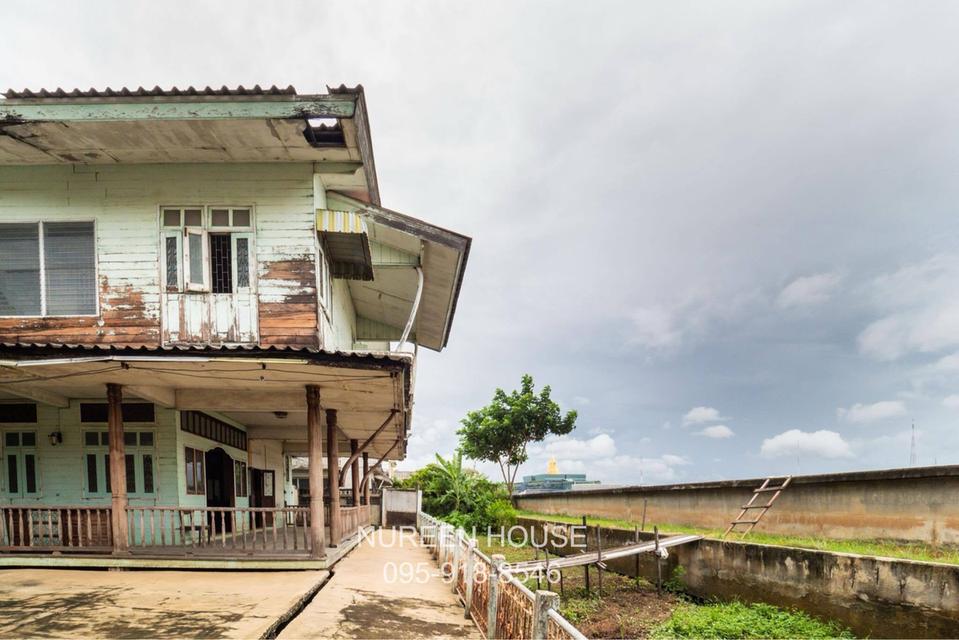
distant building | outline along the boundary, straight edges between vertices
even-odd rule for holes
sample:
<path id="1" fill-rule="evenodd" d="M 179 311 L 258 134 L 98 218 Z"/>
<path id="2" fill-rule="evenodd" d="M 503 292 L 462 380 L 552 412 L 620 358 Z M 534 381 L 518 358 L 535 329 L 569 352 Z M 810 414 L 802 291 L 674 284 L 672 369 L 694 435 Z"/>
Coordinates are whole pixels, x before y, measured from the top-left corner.
<path id="1" fill-rule="evenodd" d="M 554 457 L 548 464 L 547 473 L 524 476 L 523 481 L 515 486 L 514 493 L 550 492 L 567 491 L 579 488 L 583 485 L 600 485 L 600 480 L 586 480 L 586 474 L 560 474 Z"/>

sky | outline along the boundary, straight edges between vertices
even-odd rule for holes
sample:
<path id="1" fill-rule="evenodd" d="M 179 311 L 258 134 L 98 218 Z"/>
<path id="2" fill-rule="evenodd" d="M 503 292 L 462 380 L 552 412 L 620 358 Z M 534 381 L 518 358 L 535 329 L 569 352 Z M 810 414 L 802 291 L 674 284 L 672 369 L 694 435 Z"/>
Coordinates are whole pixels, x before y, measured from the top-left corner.
<path id="1" fill-rule="evenodd" d="M 449 346 L 442 354 L 421 350 L 412 438 L 403 468 L 415 468 L 455 449 L 459 419 L 490 401 L 495 387 L 516 388 L 525 372 L 580 416 L 574 433 L 533 446 L 524 473 L 543 472 L 552 456 L 561 470 L 616 484 L 658 483 L 909 466 L 913 422 L 919 464 L 959 464 L 959 82 L 959 4 L 947 2 L 519 2 L 95 2 L 54 4 L 36 0 L 5 4 L 0 88 L 293 84 L 302 94 L 344 84 L 365 86 L 383 205 L 470 235 L 473 246 Z"/>

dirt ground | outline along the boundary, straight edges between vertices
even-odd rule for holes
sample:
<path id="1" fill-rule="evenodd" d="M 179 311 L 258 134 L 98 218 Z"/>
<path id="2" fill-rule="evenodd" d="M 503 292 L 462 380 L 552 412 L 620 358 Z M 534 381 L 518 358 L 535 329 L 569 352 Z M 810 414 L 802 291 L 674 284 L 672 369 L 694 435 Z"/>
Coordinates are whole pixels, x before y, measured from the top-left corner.
<path id="1" fill-rule="evenodd" d="M 570 575 L 568 580 L 564 575 L 564 586 L 567 592 L 562 607 L 568 618 L 589 638 L 646 638 L 654 627 L 669 618 L 675 608 L 683 602 L 674 594 L 664 591 L 660 596 L 653 585 L 643 582 L 638 585 L 635 580 L 606 572 L 603 582 L 604 589 L 601 597 L 597 594 L 596 575 L 592 575 L 592 593 L 588 596 L 584 593 L 582 577 Z"/>

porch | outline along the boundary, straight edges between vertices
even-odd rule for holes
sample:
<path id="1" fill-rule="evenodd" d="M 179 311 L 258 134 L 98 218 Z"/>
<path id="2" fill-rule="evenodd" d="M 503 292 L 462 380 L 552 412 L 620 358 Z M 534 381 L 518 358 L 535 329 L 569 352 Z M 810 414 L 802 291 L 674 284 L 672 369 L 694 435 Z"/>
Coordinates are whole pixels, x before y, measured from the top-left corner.
<path id="1" fill-rule="evenodd" d="M 410 358 L 403 356 L 349 356 L 286 350 L 198 348 L 158 351 L 146 356 L 142 350 L 103 349 L 111 354 L 64 357 L 72 347 L 0 347 L 0 410 L 9 395 L 37 401 L 37 410 L 21 412 L 34 422 L 0 420 L 12 447 L 0 462 L 7 484 L 0 505 L 0 566 L 20 566 L 30 555 L 33 566 L 52 566 L 69 557 L 78 560 L 68 566 L 180 566 L 176 562 L 240 564 L 289 561 L 313 568 L 329 565 L 371 525 L 370 481 L 384 461 L 403 455 L 408 421 Z M 289 463 L 294 455 L 309 459 L 308 487 L 298 503 Z M 149 405 L 130 426 L 125 425 L 129 399 L 139 407 Z M 99 391 L 106 400 L 98 414 L 91 402 Z"/>

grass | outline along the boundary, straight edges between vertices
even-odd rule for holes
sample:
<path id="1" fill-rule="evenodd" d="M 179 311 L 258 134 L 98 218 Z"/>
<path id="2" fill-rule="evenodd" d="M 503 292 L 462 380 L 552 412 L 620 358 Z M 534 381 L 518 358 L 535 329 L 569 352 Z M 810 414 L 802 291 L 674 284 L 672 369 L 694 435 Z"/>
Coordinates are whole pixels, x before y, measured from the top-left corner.
<path id="1" fill-rule="evenodd" d="M 655 639 L 690 638 L 706 640 L 747 639 L 788 639 L 799 638 L 810 640 L 854 637 L 849 631 L 833 623 L 823 622 L 798 611 L 791 611 L 765 604 L 746 604 L 738 602 L 699 605 L 685 604 L 675 609 L 669 619 L 655 627 L 649 637 Z"/>
<path id="2" fill-rule="evenodd" d="M 846 540 L 801 536 L 770 534 L 753 531 L 745 540 L 753 543 L 793 547 L 872 556 L 876 556 L 952 564 L 959 564 L 959 549 L 951 546 L 935 546 L 923 543 L 907 543 L 879 540 Z M 697 534 L 717 539 L 722 536 L 723 530 L 662 523 L 655 523 L 663 534 Z M 552 515 L 520 510 L 518 514 L 523 517 L 576 524 L 581 523 L 581 518 L 561 515 Z M 641 523 L 633 521 L 588 517 L 587 524 L 621 528 L 632 530 Z M 647 523 L 647 530 L 651 530 L 652 524 Z M 731 536 L 728 540 L 736 540 L 736 536 Z"/>

